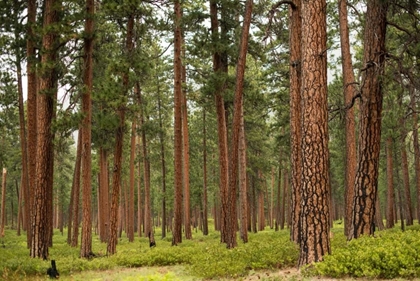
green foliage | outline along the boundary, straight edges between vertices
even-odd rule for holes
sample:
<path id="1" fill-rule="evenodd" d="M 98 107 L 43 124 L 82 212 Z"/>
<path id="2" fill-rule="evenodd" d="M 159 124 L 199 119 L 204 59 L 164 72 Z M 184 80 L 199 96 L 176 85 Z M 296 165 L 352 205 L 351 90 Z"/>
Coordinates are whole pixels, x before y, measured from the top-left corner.
<path id="1" fill-rule="evenodd" d="M 298 251 L 294 244 L 289 241 L 289 234 L 287 230 L 280 232 L 268 231 L 250 235 L 250 241 L 246 244 L 240 243 L 237 248 L 230 250 L 220 243 L 218 232 L 213 232 L 207 237 L 196 232 L 194 240 L 185 240 L 177 246 L 171 246 L 171 239 L 158 240 L 156 248 L 149 249 L 148 239 L 144 237 L 136 239 L 134 243 L 130 243 L 125 237 L 120 239 L 117 248 L 117 254 L 110 256 L 106 256 L 106 244 L 100 242 L 96 236 L 93 240 L 93 251 L 97 256 L 90 260 L 79 258 L 79 248 L 72 248 L 66 244 L 66 236 L 55 232 L 54 239 L 54 245 L 50 250 L 50 258 L 56 260 L 58 270 L 63 278 L 83 271 L 95 271 L 114 270 L 118 268 L 127 268 L 160 267 L 178 265 L 188 266 L 189 272 L 195 276 L 204 278 L 232 277 L 246 275 L 250 270 L 265 269 L 273 269 L 293 266 L 297 259 Z M 45 261 L 38 259 L 33 259 L 29 257 L 24 236 L 17 237 L 12 230 L 6 230 L 5 247 L 1 249 L 0 262 L 0 278 L 6 280 L 15 280 L 25 278 L 33 278 L 44 276 L 49 265 L 49 261 Z M 173 280 L 173 275 L 169 274 L 149 276 L 143 280 Z M 126 278 L 123 280 L 135 280 Z"/>
<path id="2" fill-rule="evenodd" d="M 316 264 L 308 270 L 312 274 L 340 278 L 347 276 L 358 277 L 381 278 L 391 279 L 396 277 L 411 278 L 420 276 L 420 231 L 411 229 L 403 233 L 396 229 L 393 229 L 381 232 L 375 237 L 363 237 L 347 242 L 340 238 L 340 244 L 333 244 L 332 254 L 325 257 L 324 261 Z"/>
<path id="3" fill-rule="evenodd" d="M 96 276 L 106 274 L 106 270 L 124 272 L 124 268 L 139 268 L 133 272 L 122 273 L 123 278 L 117 280 L 178 280 L 186 280 L 178 274 L 166 269 L 166 265 L 172 268 L 187 268 L 188 273 L 200 280 L 207 279 L 237 278 L 259 270 L 273 270 L 294 267 L 298 258 L 298 248 L 289 239 L 289 230 L 276 231 L 266 230 L 249 236 L 249 243 L 240 243 L 235 249 L 226 249 L 225 245 L 220 243 L 219 233 L 213 231 L 207 236 L 196 233 L 193 240 L 185 240 L 177 246 L 171 246 L 171 237 L 157 241 L 157 247 L 149 249 L 147 237 L 136 238 L 135 242 L 131 243 L 123 236 L 119 241 L 116 255 L 106 257 L 106 244 L 100 242 L 95 235 L 93 242 L 93 250 L 97 257 L 89 260 L 79 258 L 79 248 L 72 248 L 66 244 L 66 235 L 54 234 L 54 245 L 50 250 L 50 258 L 55 259 L 62 279 L 75 275 L 92 276 L 85 280 L 104 280 Z M 378 232 L 376 237 L 364 237 L 348 242 L 343 234 L 342 223 L 333 228 L 332 254 L 325 256 L 324 261 L 311 265 L 301 271 L 307 276 L 321 276 L 337 278 L 352 277 L 383 278 L 387 279 L 398 278 L 418 278 L 420 274 L 420 226 L 411 226 L 403 233 L 397 228 Z M 29 257 L 24 236 L 16 236 L 13 230 L 6 230 L 6 236 L 3 240 L 5 247 L 0 249 L 0 280 L 40 280 L 45 274 L 50 262 Z"/>
<path id="4" fill-rule="evenodd" d="M 193 261 L 190 267 L 190 271 L 194 274 L 205 278 L 228 277 L 235 277 L 245 275 L 249 270 L 268 269 L 275 269 L 293 266 L 298 258 L 298 250 L 294 244 L 290 242 L 288 231 L 276 232 L 271 231 L 250 235 L 248 244 L 239 244 L 235 249 L 226 250 L 225 246 L 215 241 L 206 242 L 201 249 L 201 251 L 197 251 Z"/>

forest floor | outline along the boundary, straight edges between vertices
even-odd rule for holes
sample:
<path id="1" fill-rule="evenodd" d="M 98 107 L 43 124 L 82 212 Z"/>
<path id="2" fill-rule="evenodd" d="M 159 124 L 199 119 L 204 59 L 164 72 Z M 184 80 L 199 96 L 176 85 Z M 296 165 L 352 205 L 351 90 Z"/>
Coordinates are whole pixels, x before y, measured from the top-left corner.
<path id="1" fill-rule="evenodd" d="M 122 268 L 110 270 L 92 271 L 86 271 L 66 276 L 60 276 L 60 280 L 65 281 L 83 281 L 87 280 L 102 281 L 172 281 L 195 281 L 206 280 L 235 281 L 316 281 L 320 280 L 325 281 L 332 281 L 336 280 L 347 281 L 353 280 L 358 281 L 374 280 L 379 281 L 384 279 L 352 278 L 344 278 L 308 277 L 303 276 L 297 268 L 289 268 L 272 271 L 267 270 L 255 271 L 250 271 L 248 275 L 234 278 L 227 278 L 205 279 L 200 278 L 189 275 L 185 267 L 181 265 L 177 266 L 147 267 L 133 268 Z M 407 280 L 399 278 L 391 280 Z M 410 279 L 415 280 L 419 281 L 420 279 Z M 44 279 L 36 279 L 39 280 L 46 280 Z"/>

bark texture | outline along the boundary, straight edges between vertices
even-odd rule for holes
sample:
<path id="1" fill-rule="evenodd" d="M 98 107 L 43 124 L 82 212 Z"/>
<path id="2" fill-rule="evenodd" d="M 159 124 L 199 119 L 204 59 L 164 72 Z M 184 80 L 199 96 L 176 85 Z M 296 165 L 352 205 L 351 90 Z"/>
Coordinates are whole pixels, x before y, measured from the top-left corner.
<path id="1" fill-rule="evenodd" d="M 299 242 L 299 226 L 301 202 L 301 180 L 302 168 L 301 135 L 301 120 L 302 116 L 301 107 L 301 81 L 302 69 L 301 58 L 302 54 L 301 45 L 301 30 L 302 26 L 301 9 L 301 4 L 299 0 L 293 0 L 294 5 L 289 8 L 290 26 L 291 31 L 289 36 L 290 52 L 290 64 L 289 68 L 290 76 L 290 128 L 291 150 L 291 183 L 292 187 L 291 198 L 292 196 L 291 205 L 292 218 L 291 223 L 291 237 L 292 241 Z"/>
<path id="2" fill-rule="evenodd" d="M 183 198 L 182 191 L 183 193 L 182 178 L 182 112 L 181 108 L 182 98 L 182 72 L 181 49 L 182 38 L 181 27 L 182 14 L 181 13 L 181 3 L 179 0 L 175 0 L 174 5 L 175 20 L 174 41 L 174 189 L 175 193 L 174 206 L 174 216 L 173 235 L 172 246 L 182 242 L 182 206 Z"/>
<path id="3" fill-rule="evenodd" d="M 381 119 L 383 96 L 381 77 L 384 71 L 386 23 L 387 1 L 377 0 L 372 0 L 367 3 L 366 21 L 364 39 L 364 44 L 363 73 L 361 87 L 360 119 L 359 128 L 358 153 L 357 169 L 355 181 L 354 196 L 350 229 L 349 228 L 348 239 L 358 238 L 362 235 L 373 235 L 375 228 L 374 220 L 375 216 L 375 203 L 377 195 L 378 173 L 380 147 Z"/>
<path id="4" fill-rule="evenodd" d="M 36 147 L 35 186 L 33 195 L 34 201 L 32 217 L 30 256 L 47 259 L 49 255 L 48 249 L 50 243 L 52 216 L 52 189 L 53 143 L 52 121 L 54 116 L 54 109 L 57 92 L 57 45 L 58 35 L 56 26 L 59 20 L 59 9 L 61 5 L 61 1 L 57 0 L 45 0 L 43 27 L 47 30 L 42 39 L 42 48 L 43 50 L 41 59 L 42 69 L 39 79 L 39 94 L 37 98 L 37 121 L 36 134 L 37 132 Z"/>
<path id="5" fill-rule="evenodd" d="M 302 172 L 301 183 L 302 187 L 300 211 L 300 235 L 299 239 L 300 251 L 299 266 L 322 260 L 324 255 L 329 254 L 331 249 L 329 236 L 330 224 L 330 214 L 329 210 L 330 204 L 329 163 L 328 140 L 327 82 L 326 27 L 326 0 L 316 0 L 308 2 L 302 2 L 302 76 L 301 94 L 302 101 L 302 137 L 301 141 L 302 153 Z"/>
<path id="6" fill-rule="evenodd" d="M 91 162 L 91 135 L 92 107 L 91 96 L 93 88 L 93 65 L 94 23 L 94 0 L 86 0 L 86 9 L 87 13 L 85 21 L 84 58 L 84 91 L 82 97 L 82 110 L 84 117 L 82 123 L 82 179 L 83 201 L 83 212 L 82 234 L 80 256 L 84 258 L 89 258 L 92 253 L 92 222 L 91 218 L 92 214 L 92 196 L 91 177 L 92 173 Z"/>

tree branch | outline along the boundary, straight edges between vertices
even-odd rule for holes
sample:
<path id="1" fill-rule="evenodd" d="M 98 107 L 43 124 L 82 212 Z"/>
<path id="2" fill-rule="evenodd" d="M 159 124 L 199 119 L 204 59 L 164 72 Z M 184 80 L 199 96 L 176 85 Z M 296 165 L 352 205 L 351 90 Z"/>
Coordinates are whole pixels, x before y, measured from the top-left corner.
<path id="1" fill-rule="evenodd" d="M 393 22 L 387 21 L 386 23 L 391 26 L 395 27 L 397 29 L 406 33 L 410 36 L 412 36 L 412 33 L 408 30 L 407 29 L 400 26 Z"/>
<path id="2" fill-rule="evenodd" d="M 262 40 L 263 41 L 267 40 L 267 39 L 269 36 L 269 31 L 271 28 L 272 23 L 274 16 L 275 13 L 278 8 L 279 7 L 284 4 L 290 5 L 292 9 L 292 10 L 296 10 L 297 8 L 296 4 L 292 1 L 288 0 L 283 0 L 273 4 L 273 5 L 269 12 L 268 17 L 269 22 L 268 23 L 266 31 L 266 34 Z"/>

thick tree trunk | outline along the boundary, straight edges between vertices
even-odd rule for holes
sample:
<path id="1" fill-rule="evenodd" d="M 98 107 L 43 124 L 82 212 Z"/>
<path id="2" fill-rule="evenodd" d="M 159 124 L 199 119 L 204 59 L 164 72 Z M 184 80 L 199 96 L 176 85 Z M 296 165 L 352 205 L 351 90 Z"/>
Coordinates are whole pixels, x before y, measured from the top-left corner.
<path id="1" fill-rule="evenodd" d="M 84 57 L 84 91 L 82 97 L 82 110 L 84 117 L 82 124 L 82 175 L 83 207 L 82 211 L 83 217 L 80 256 L 83 258 L 89 258 L 92 254 L 92 222 L 91 218 L 92 214 L 92 202 L 91 157 L 91 131 L 92 113 L 91 96 L 93 88 L 93 55 L 94 33 L 94 15 L 95 11 L 94 0 L 86 0 L 86 7 L 87 15 L 85 21 Z"/>
<path id="2" fill-rule="evenodd" d="M 299 243 L 299 234 L 301 203 L 301 193 L 302 158 L 301 143 L 302 140 L 301 133 L 302 114 L 301 109 L 301 83 L 302 69 L 301 30 L 302 26 L 301 9 L 301 4 L 299 0 L 293 0 L 294 5 L 289 8 L 290 26 L 291 31 L 289 36 L 290 52 L 290 64 L 289 68 L 290 76 L 290 130 L 291 152 L 291 179 L 292 190 L 291 194 L 292 198 L 291 215 L 291 240 L 295 242 Z"/>
<path id="3" fill-rule="evenodd" d="M 387 1 L 375 0 L 367 2 L 366 22 L 365 27 L 364 42 L 363 77 L 362 77 L 359 132 L 357 169 L 355 183 L 352 218 L 348 235 L 348 239 L 357 238 L 363 235 L 371 235 L 374 233 L 375 203 L 377 192 L 381 127 L 381 118 L 383 95 L 381 77 L 384 71 L 385 49 L 386 20 L 387 8 Z"/>
<path id="4" fill-rule="evenodd" d="M 31 230 L 31 243 L 30 256 L 47 259 L 49 255 L 48 250 L 51 241 L 52 205 L 52 181 L 53 153 L 53 144 L 52 123 L 57 92 L 57 45 L 58 35 L 56 26 L 59 20 L 59 11 L 61 4 L 61 0 L 46 0 L 45 3 L 43 27 L 47 30 L 43 37 L 42 43 L 43 53 L 41 60 L 43 67 L 40 75 L 38 100 L 37 109 L 37 127 L 36 156 L 35 185 L 33 197 L 34 201 L 33 212 L 31 221 L 32 225 Z"/>
<path id="5" fill-rule="evenodd" d="M 300 251 L 299 266 L 321 261 L 324 255 L 328 254 L 331 250 L 329 233 L 330 229 L 330 197 L 329 170 L 328 131 L 327 88 L 327 48 L 326 43 L 327 39 L 326 28 L 326 0 L 316 0 L 308 2 L 302 1 L 302 79 L 301 92 L 302 104 L 302 134 L 301 138 L 302 158 L 302 172 L 301 183 L 302 187 L 299 236 Z"/>
<path id="6" fill-rule="evenodd" d="M 181 3 L 179 0 L 175 0 L 174 5 L 175 22 L 174 39 L 174 175 L 174 189 L 175 193 L 174 204 L 174 217 L 173 236 L 172 245 L 176 245 L 182 242 L 182 204 L 183 200 L 182 195 L 182 107 L 182 73 L 181 46 L 182 42 L 181 23 L 182 25 Z"/>
<path id="7" fill-rule="evenodd" d="M 355 80 L 350 50 L 348 21 L 347 4 L 346 0 L 339 0 L 339 11 L 340 37 L 341 45 L 342 65 L 343 77 L 343 85 L 344 99 L 346 107 L 345 116 L 345 128 L 346 136 L 345 157 L 346 161 L 345 170 L 345 202 L 344 231 L 345 235 L 348 235 L 351 218 L 355 176 L 356 170 L 356 148 L 355 125 L 355 120 L 354 111 L 352 103 L 357 91 L 355 84 Z"/>

